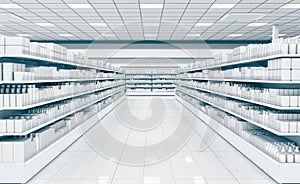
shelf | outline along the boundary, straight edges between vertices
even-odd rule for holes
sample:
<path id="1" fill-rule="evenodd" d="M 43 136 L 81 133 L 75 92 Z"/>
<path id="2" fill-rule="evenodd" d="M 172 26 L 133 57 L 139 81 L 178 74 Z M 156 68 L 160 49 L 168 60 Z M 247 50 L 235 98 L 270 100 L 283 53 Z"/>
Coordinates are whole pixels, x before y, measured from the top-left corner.
<path id="1" fill-rule="evenodd" d="M 192 80 L 207 81 L 211 81 L 228 82 L 233 82 L 250 83 L 257 83 L 274 84 L 295 84 L 299 85 L 300 83 L 300 81 L 287 81 L 271 80 L 256 80 L 240 79 L 219 79 L 203 78 L 196 78 L 192 77 L 194 78 L 178 78 L 181 80 Z"/>
<path id="2" fill-rule="evenodd" d="M 139 91 L 135 92 L 126 92 L 126 95 L 129 96 L 173 96 L 175 95 L 175 91 L 171 91 L 170 93 L 170 91 L 160 92 L 154 92 Z"/>
<path id="3" fill-rule="evenodd" d="M 232 62 L 219 64 L 211 66 L 208 66 L 191 69 L 186 70 L 185 72 L 191 72 L 208 69 L 212 69 L 216 68 L 232 66 L 239 65 L 244 65 L 256 62 L 258 62 L 270 60 L 282 58 L 300 58 L 300 55 L 298 54 L 276 54 L 278 55 L 274 55 L 257 58 L 245 60 Z M 183 71 L 182 73 L 184 73 Z"/>
<path id="4" fill-rule="evenodd" d="M 121 92 L 123 90 L 120 90 L 111 94 L 101 98 L 97 100 L 87 104 L 81 107 L 64 114 L 54 119 L 40 125 L 24 132 L 18 133 L 0 133 L 0 136 L 24 136 L 29 134 L 40 129 L 57 121 L 75 113 L 92 105 L 103 100 L 112 96 L 116 94 Z"/>
<path id="5" fill-rule="evenodd" d="M 109 80 L 125 80 L 122 78 L 93 78 L 89 79 L 61 79 L 45 80 L 31 80 L 15 81 L 0 81 L 0 85 L 3 84 L 29 84 L 46 83 L 56 83 L 71 82 L 75 82 L 88 81 L 92 81 Z"/>
<path id="6" fill-rule="evenodd" d="M 219 110 L 223 111 L 232 115 L 248 122 L 254 125 L 264 129 L 277 135 L 282 136 L 300 136 L 300 133 L 286 133 L 280 132 L 262 124 L 256 122 L 238 114 L 234 112 L 230 111 L 223 107 L 221 107 L 210 102 L 202 99 L 193 95 L 189 94 L 188 93 L 181 90 L 177 90 L 189 96 L 201 101 L 214 107 L 219 109 Z"/>
<path id="7" fill-rule="evenodd" d="M 75 95 L 71 95 L 55 99 L 50 100 L 37 103 L 29 105 L 28 105 L 21 107 L 4 107 L 0 108 L 0 111 L 17 110 L 24 110 L 32 108 L 49 104 L 60 101 L 64 100 L 81 96 L 85 95 L 99 91 L 101 91 L 107 89 L 114 88 L 125 84 L 120 84 L 118 85 L 104 87 L 94 90 L 77 94 Z"/>
<path id="8" fill-rule="evenodd" d="M 129 66 L 121 66 L 121 68 L 130 68 L 128 69 L 137 68 L 143 68 L 141 69 L 147 68 L 156 69 L 159 68 L 157 69 L 164 68 L 181 68 L 178 66 L 173 66 L 175 65 L 171 66 L 173 65 L 169 66 L 159 66 L 147 65 L 137 66 L 133 66 L 127 65 Z M 147 58 L 149 58 L 148 56 Z M 156 57 L 155 59 L 157 59 Z"/>
<path id="9" fill-rule="evenodd" d="M 150 78 L 145 78 L 142 77 L 138 78 L 126 78 L 126 80 L 154 80 L 161 79 L 170 80 L 174 80 L 177 78 L 168 78 L 164 77 Z"/>
<path id="10" fill-rule="evenodd" d="M 274 105 L 266 103 L 253 100 L 240 97 L 230 95 L 219 92 L 214 91 L 201 88 L 188 86 L 189 85 L 179 84 L 181 86 L 188 87 L 186 88 L 194 89 L 202 91 L 207 92 L 221 96 L 230 98 L 238 100 L 255 104 L 260 105 L 274 109 L 279 110 L 298 110 L 296 111 L 300 110 L 300 107 L 284 107 L 276 105 Z"/>
<path id="11" fill-rule="evenodd" d="M 131 84 L 129 85 L 136 84 L 152 84 L 152 82 L 129 82 L 125 84 Z"/>
<path id="12" fill-rule="evenodd" d="M 0 57 L 1 61 L 3 59 L 16 60 L 20 62 L 22 60 L 26 61 L 30 61 L 39 62 L 39 63 L 44 62 L 44 64 L 59 65 L 66 65 L 74 67 L 84 68 L 89 69 L 93 69 L 102 71 L 113 72 L 122 73 L 119 71 L 115 71 L 112 69 L 104 68 L 82 64 L 74 63 L 60 60 L 56 60 L 42 57 L 29 55 L 27 54 L 22 54 L 18 55 L 1 55 Z"/>
<path id="13" fill-rule="evenodd" d="M 145 88 L 149 89 L 150 88 L 154 89 L 169 88 L 175 88 L 175 86 L 159 86 L 161 87 L 155 86 L 126 86 L 126 88 Z"/>
<path id="14" fill-rule="evenodd" d="M 152 80 L 152 78 L 151 78 L 138 77 L 134 78 L 125 78 L 125 80 Z"/>
<path id="15" fill-rule="evenodd" d="M 32 158 L 24 163 L 4 164 L 0 164 L 0 181 L 4 183 L 25 183 L 42 169 L 54 159 L 80 137 L 97 123 L 105 116 L 110 112 L 119 104 L 125 99 L 125 96 L 122 96 L 113 103 L 103 109 L 98 113 L 93 116 L 85 122 L 77 127 L 73 130 L 40 152 Z M 14 173 L 18 173 L 17 175 Z"/>
<path id="16" fill-rule="evenodd" d="M 296 171 L 300 170 L 300 164 L 294 163 L 280 163 L 275 160 L 236 134 L 222 125 L 218 122 L 214 120 L 207 115 L 176 95 L 176 99 L 186 107 L 200 119 L 210 127 L 218 134 L 226 140 L 256 165 L 260 168 L 279 183 L 298 183 L 300 180 L 300 175 Z"/>
<path id="17" fill-rule="evenodd" d="M 125 84 L 131 84 L 129 85 L 138 84 L 172 84 L 175 82 L 128 82 Z"/>
<path id="18" fill-rule="evenodd" d="M 147 74 L 143 73 L 125 73 L 125 75 L 146 75 L 150 76 L 155 75 L 153 76 L 158 75 L 177 75 L 177 73 L 171 73 L 167 74 L 161 73 L 152 73 L 154 74 L 145 73 Z"/>
<path id="19" fill-rule="evenodd" d="M 172 84 L 176 81 L 172 82 L 152 82 L 152 84 Z"/>

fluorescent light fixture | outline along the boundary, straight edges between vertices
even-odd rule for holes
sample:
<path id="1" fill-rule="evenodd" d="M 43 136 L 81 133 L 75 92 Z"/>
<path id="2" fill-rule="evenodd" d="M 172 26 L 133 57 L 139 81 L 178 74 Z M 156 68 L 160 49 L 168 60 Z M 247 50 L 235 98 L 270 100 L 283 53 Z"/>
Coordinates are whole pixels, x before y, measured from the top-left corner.
<path id="1" fill-rule="evenodd" d="M 196 23 L 195 27 L 196 26 L 199 27 L 197 26 L 204 27 L 208 27 L 214 24 L 212 23 Z"/>
<path id="2" fill-rule="evenodd" d="M 159 9 L 163 8 L 163 4 L 140 4 L 140 8 L 143 9 Z"/>
<path id="3" fill-rule="evenodd" d="M 89 4 L 67 4 L 70 8 L 75 9 L 90 9 L 93 7 Z"/>
<path id="4" fill-rule="evenodd" d="M 33 35 L 27 34 L 16 34 L 17 36 L 24 37 L 31 37 Z"/>
<path id="5" fill-rule="evenodd" d="M 285 36 L 287 34 L 278 34 L 278 36 Z M 268 35 L 271 37 L 272 37 L 272 35 Z"/>
<path id="6" fill-rule="evenodd" d="M 257 23 L 253 22 L 255 23 L 251 23 L 246 26 L 253 27 L 258 27 L 266 25 L 268 23 Z"/>
<path id="7" fill-rule="evenodd" d="M 237 4 L 214 4 L 209 8 L 216 9 L 228 9 L 232 8 Z"/>
<path id="8" fill-rule="evenodd" d="M 104 184 L 108 183 L 108 179 L 110 179 L 106 176 L 100 176 L 98 180 L 98 184 Z"/>
<path id="9" fill-rule="evenodd" d="M 193 177 L 194 181 L 195 184 L 205 184 L 206 183 L 203 177 L 201 176 L 197 177 Z"/>
<path id="10" fill-rule="evenodd" d="M 0 8 L 5 9 L 18 9 L 23 8 L 17 4 L 0 4 Z"/>
<path id="11" fill-rule="evenodd" d="M 229 34 L 228 37 L 239 37 L 243 35 L 244 34 Z"/>
<path id="12" fill-rule="evenodd" d="M 192 163 L 193 162 L 193 158 L 189 156 L 185 157 L 185 162 L 188 163 Z"/>
<path id="13" fill-rule="evenodd" d="M 220 20 L 236 21 L 239 22 L 254 22 L 252 21 L 260 19 L 265 16 L 265 14 L 255 13 L 227 13 L 227 14 L 223 16 Z"/>
<path id="14" fill-rule="evenodd" d="M 94 27 L 103 27 L 108 25 L 105 23 L 90 23 L 88 24 Z"/>
<path id="15" fill-rule="evenodd" d="M 59 34 L 59 36 L 66 37 L 74 37 L 74 35 L 70 34 Z"/>
<path id="16" fill-rule="evenodd" d="M 109 37 L 116 36 L 113 34 L 102 34 L 102 36 Z"/>
<path id="17" fill-rule="evenodd" d="M 283 6 L 279 8 L 288 9 L 300 9 L 300 4 L 286 4 Z"/>
<path id="18" fill-rule="evenodd" d="M 193 34 L 189 34 L 186 36 L 190 37 L 193 37 L 200 36 L 200 34 L 195 34 L 197 33 Z"/>
<path id="19" fill-rule="evenodd" d="M 54 27 L 54 24 L 47 22 L 49 23 L 34 23 L 37 25 L 44 27 Z"/>

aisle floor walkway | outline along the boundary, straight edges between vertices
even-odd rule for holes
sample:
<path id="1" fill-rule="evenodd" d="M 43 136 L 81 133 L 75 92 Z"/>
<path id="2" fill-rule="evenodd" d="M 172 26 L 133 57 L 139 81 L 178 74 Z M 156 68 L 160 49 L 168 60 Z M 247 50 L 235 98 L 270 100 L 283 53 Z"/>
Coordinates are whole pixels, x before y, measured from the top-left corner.
<path id="1" fill-rule="evenodd" d="M 202 184 L 210 183 L 227 184 L 247 183 L 252 184 L 258 183 L 263 184 L 275 183 L 274 181 L 214 132 L 207 127 L 202 121 L 198 119 L 189 111 L 181 106 L 181 104 L 172 98 L 152 99 L 154 98 L 131 97 L 124 101 L 115 110 L 111 112 L 104 118 L 84 136 L 79 139 L 28 182 L 31 184 L 63 184 L 67 183 L 74 184 L 104 184 L 108 183 L 119 184 Z M 104 145 L 100 146 L 95 144 L 102 142 Z M 140 125 L 148 121 L 147 126 Z M 104 130 L 108 131 L 109 135 L 105 134 Z M 126 116 L 129 112 L 133 116 Z"/>

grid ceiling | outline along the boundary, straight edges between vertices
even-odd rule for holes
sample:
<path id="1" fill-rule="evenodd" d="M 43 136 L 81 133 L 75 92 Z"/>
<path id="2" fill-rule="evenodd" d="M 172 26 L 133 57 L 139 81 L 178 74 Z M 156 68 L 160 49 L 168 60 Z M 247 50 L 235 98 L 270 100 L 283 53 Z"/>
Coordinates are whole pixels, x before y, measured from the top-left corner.
<path id="1" fill-rule="evenodd" d="M 29 39 L 36 40 L 271 40 L 272 24 L 278 24 L 280 28 L 280 33 L 288 37 L 299 35 L 300 15 L 300 9 L 285 9 L 281 7 L 289 3 L 300 3 L 300 0 L 0 0 L 0 4 L 17 4 L 22 8 L 14 9 L 6 9 L 0 8 L 0 34 L 10 36 L 14 36 L 18 34 L 25 34 L 32 35 Z M 67 4 L 87 4 L 91 4 L 91 8 L 85 9 L 72 9 Z M 163 4 L 163 8 L 141 8 L 139 4 L 150 4 L 148 3 Z M 236 4 L 231 8 L 211 9 L 212 4 Z M 263 23 L 267 23 L 266 25 L 258 27 L 253 27 L 247 26 L 250 22 Z M 55 24 L 51 27 L 45 27 L 37 25 L 36 23 L 49 23 Z M 197 23 L 212 23 L 212 26 L 197 26 Z M 89 23 L 105 23 L 106 26 L 93 26 Z M 231 37 L 227 35 L 242 34 L 241 36 Z M 11 18 L 15 16 L 21 18 L 22 20 Z M 9 15 L 10 18 L 1 18 Z M 67 33 L 74 36 L 65 36 Z M 259 18 L 257 19 L 250 19 L 253 17 Z"/>

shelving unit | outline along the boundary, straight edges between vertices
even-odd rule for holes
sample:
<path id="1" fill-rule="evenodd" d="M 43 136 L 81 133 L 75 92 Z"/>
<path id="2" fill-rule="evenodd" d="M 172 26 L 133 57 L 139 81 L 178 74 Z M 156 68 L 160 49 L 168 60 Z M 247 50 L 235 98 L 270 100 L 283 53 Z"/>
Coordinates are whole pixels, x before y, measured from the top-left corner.
<path id="1" fill-rule="evenodd" d="M 192 77 L 190 78 L 179 78 L 177 79 L 184 80 L 191 80 L 206 81 L 210 81 L 227 82 L 234 82 L 247 83 L 251 83 L 268 84 L 276 84 L 281 85 L 279 84 L 286 85 L 300 85 L 300 81 L 288 81 L 270 80 L 255 80 L 237 79 L 222 79 L 204 78 L 196 78 Z"/>
<path id="2" fill-rule="evenodd" d="M 175 87 L 174 83 L 176 78 L 176 71 L 179 67 L 170 66 L 162 67 L 164 66 L 158 67 L 147 67 L 143 66 L 139 67 L 133 66 L 132 67 L 128 66 L 123 68 L 125 70 L 126 86 L 126 95 L 131 96 L 175 96 Z"/>
<path id="3" fill-rule="evenodd" d="M 75 141 L 80 137 L 115 107 L 125 99 L 125 79 L 122 71 L 113 67 L 103 67 L 104 64 L 99 65 L 94 61 L 90 61 L 86 58 L 82 60 L 71 61 L 71 60 L 52 59 L 42 56 L 35 56 L 27 54 L 22 54 L 18 55 L 4 55 L 0 56 L 1 66 L 0 76 L 1 92 L 0 98 L 3 98 L 0 105 L 0 181 L 4 183 L 25 183 Z M 62 72 L 57 75 L 50 76 L 46 73 L 46 77 L 35 76 L 29 80 L 5 80 L 2 76 L 16 72 L 31 72 L 35 74 L 31 67 L 38 69 L 50 68 Z M 17 95 L 22 95 L 22 101 L 27 102 L 18 107 L 16 104 Z M 3 63 L 7 63 L 12 66 L 12 70 L 6 71 L 2 67 Z M 73 78 L 66 72 L 79 72 L 80 76 L 72 74 Z M 9 105 L 5 104 L 4 99 L 4 95 L 9 98 Z M 17 69 L 14 71 L 14 65 L 18 67 L 22 63 L 22 71 Z M 20 151 L 14 152 L 15 147 L 20 148 L 19 145 L 23 145 Z M 48 91 L 45 98 L 35 94 L 43 94 Z M 5 146 L 9 145 L 12 150 L 7 150 Z M 34 80 L 35 77 L 44 80 Z M 49 135 L 47 130 L 54 133 Z M 54 92 L 60 92 L 58 95 Z M 8 156 L 10 151 L 12 155 Z M 83 89 L 78 90 L 79 87 Z"/>
<path id="4" fill-rule="evenodd" d="M 113 85 L 115 86 L 111 86 L 103 87 L 98 89 L 85 92 L 77 94 L 67 96 L 46 101 L 38 103 L 32 104 L 33 105 L 28 105 L 20 107 L 6 107 L 0 108 L 0 111 L 17 110 L 24 110 L 32 108 L 49 104 L 56 102 L 62 101 L 65 100 L 82 96 L 93 93 L 108 89 L 114 88 L 123 85 Z"/>
<path id="5" fill-rule="evenodd" d="M 56 66 L 73 68 L 84 69 L 94 69 L 100 71 L 112 72 L 116 72 L 121 73 L 121 71 L 107 68 L 94 66 L 93 65 L 81 64 L 74 62 L 70 61 L 56 60 L 43 57 L 35 56 L 26 54 L 23 54 L 19 55 L 0 55 L 0 60 L 5 62 L 5 61 L 21 63 L 25 63 L 36 64 L 44 66 Z"/>
<path id="6" fill-rule="evenodd" d="M 223 93 L 215 91 L 202 88 L 194 87 L 188 86 L 190 85 L 181 84 L 177 84 L 175 85 L 182 86 L 188 88 L 193 89 L 210 93 L 218 95 L 224 97 L 232 98 L 233 99 L 238 100 L 255 104 L 267 107 L 278 110 L 285 110 L 296 111 L 300 111 L 300 107 L 287 107 L 275 105 L 258 101 L 244 98 L 236 96 L 225 94 L 227 93 Z"/>
<path id="7" fill-rule="evenodd" d="M 271 55 L 262 57 L 258 57 L 249 59 L 244 58 L 246 59 L 235 61 L 228 61 L 225 63 L 215 64 L 210 66 L 198 67 L 190 69 L 187 69 L 186 72 L 193 72 L 201 70 L 212 69 L 217 69 L 229 67 L 239 67 L 247 65 L 254 63 L 264 62 L 265 61 L 277 59 L 284 58 L 300 58 L 300 56 L 297 54 L 273 54 Z M 181 73 L 183 73 L 182 71 Z"/>
<path id="8" fill-rule="evenodd" d="M 6 183 L 25 183 L 37 173 L 44 167 L 54 159 L 74 142 L 103 118 L 107 114 L 110 112 L 119 104 L 125 99 L 125 95 L 116 101 L 105 108 L 98 113 L 93 116 L 88 120 L 52 144 L 40 152 L 32 158 L 24 163 L 0 164 L 0 171 L 1 173 L 0 178 L 1 182 Z M 14 173 L 20 173 L 17 175 Z"/>
<path id="9" fill-rule="evenodd" d="M 61 83 L 72 82 L 76 82 L 93 81 L 97 81 L 114 80 L 124 80 L 124 78 L 99 78 L 93 79 L 95 78 L 91 78 L 89 79 L 65 79 L 49 80 L 32 80 L 16 81 L 0 81 L 0 85 L 3 84 L 31 84 L 48 83 Z"/>
<path id="10" fill-rule="evenodd" d="M 220 135 L 255 164 L 261 168 L 275 180 L 280 183 L 296 183 L 300 181 L 300 176 L 294 171 L 300 169 L 300 164 L 296 163 L 282 163 L 278 162 L 251 144 L 240 137 L 236 134 L 213 119 L 205 113 L 200 110 L 178 96 L 176 94 L 176 99 L 186 107 L 205 123 L 214 130 L 216 130 L 216 133 Z"/>
<path id="11" fill-rule="evenodd" d="M 283 183 L 296 183 L 300 181 L 300 176 L 294 171 L 300 168 L 300 163 L 286 163 L 276 160 L 259 148 L 253 145 L 238 134 L 221 123 L 206 113 L 202 108 L 209 107 L 219 112 L 225 113 L 228 117 L 232 117 L 252 126 L 257 130 L 261 129 L 275 135 L 294 142 L 299 145 L 298 139 L 300 132 L 292 129 L 292 125 L 299 126 L 300 118 L 293 119 L 285 119 L 288 132 L 283 132 L 270 126 L 276 126 L 277 121 L 266 118 L 269 112 L 281 114 L 291 114 L 284 117 L 289 118 L 294 114 L 299 114 L 300 110 L 300 106 L 284 106 L 272 104 L 262 100 L 258 101 L 253 98 L 246 98 L 242 96 L 231 94 L 222 88 L 215 90 L 209 87 L 237 85 L 236 86 L 248 86 L 248 90 L 260 89 L 262 92 L 265 89 L 270 89 L 278 91 L 278 96 L 282 91 L 295 90 L 300 90 L 300 80 L 249 79 L 239 78 L 229 78 L 222 76 L 198 77 L 209 74 L 209 72 L 221 73 L 225 73 L 229 70 L 240 69 L 244 67 L 251 69 L 251 67 L 261 67 L 271 71 L 273 68 L 269 69 L 269 65 L 270 61 L 282 58 L 291 59 L 291 63 L 299 62 L 292 58 L 300 58 L 298 54 L 272 54 L 267 56 L 223 62 L 222 60 L 213 64 L 209 64 L 200 66 L 193 66 L 178 73 L 176 84 L 176 99 L 189 109 L 220 135 L 229 142 L 253 162 L 278 182 Z M 261 123 L 249 118 L 226 107 L 226 105 L 235 104 L 242 104 L 250 109 L 259 109 L 264 116 Z M 228 88 L 228 90 L 240 90 L 237 88 Z M 293 94 L 298 99 L 297 91 Z M 293 69 L 285 69 L 292 72 Z M 231 122 L 227 122 L 229 127 Z M 281 67 L 275 70 L 281 70 Z"/>
<path id="12" fill-rule="evenodd" d="M 261 124 L 254 121 L 236 113 L 226 109 L 227 108 L 222 107 L 208 101 L 195 96 L 187 93 L 183 91 L 179 90 L 177 90 L 196 99 L 200 101 L 210 105 L 216 108 L 234 116 L 244 120 L 256 126 L 264 129 L 277 135 L 284 136 L 300 136 L 300 133 L 283 133 L 279 131 L 273 129 Z"/>

